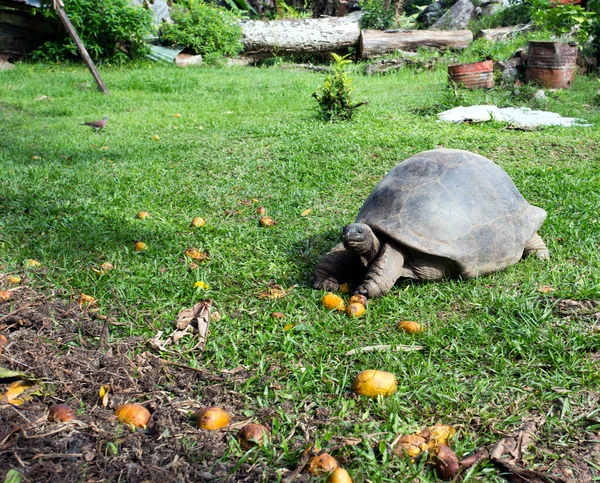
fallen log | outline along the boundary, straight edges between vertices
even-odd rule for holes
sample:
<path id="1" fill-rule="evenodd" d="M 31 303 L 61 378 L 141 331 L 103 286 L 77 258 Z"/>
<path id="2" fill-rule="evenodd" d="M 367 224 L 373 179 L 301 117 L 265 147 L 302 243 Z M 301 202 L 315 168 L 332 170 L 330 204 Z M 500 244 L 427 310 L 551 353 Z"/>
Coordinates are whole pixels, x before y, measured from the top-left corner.
<path id="1" fill-rule="evenodd" d="M 400 50 L 414 51 L 419 47 L 428 47 L 441 50 L 452 49 L 463 49 L 469 46 L 473 41 L 473 35 L 471 31 L 467 30 L 450 30 L 446 31 L 424 30 L 385 31 L 373 30 L 362 30 L 360 38 L 359 53 L 359 57 L 363 59 Z"/>
<path id="2" fill-rule="evenodd" d="M 357 46 L 360 36 L 359 20 L 362 12 L 354 12 L 344 17 L 332 17 L 313 19 L 303 19 L 268 21 L 246 20 L 239 21 L 242 31 L 242 43 L 244 47 L 244 55 L 257 55 L 266 56 L 285 54 L 312 54 L 338 52 Z"/>
<path id="3" fill-rule="evenodd" d="M 533 24 L 529 23 L 530 24 L 524 24 L 513 26 L 503 27 L 491 29 L 483 29 L 478 32 L 475 36 L 476 40 L 481 38 L 492 41 L 499 40 L 504 40 L 513 36 L 519 33 L 533 28 Z"/>

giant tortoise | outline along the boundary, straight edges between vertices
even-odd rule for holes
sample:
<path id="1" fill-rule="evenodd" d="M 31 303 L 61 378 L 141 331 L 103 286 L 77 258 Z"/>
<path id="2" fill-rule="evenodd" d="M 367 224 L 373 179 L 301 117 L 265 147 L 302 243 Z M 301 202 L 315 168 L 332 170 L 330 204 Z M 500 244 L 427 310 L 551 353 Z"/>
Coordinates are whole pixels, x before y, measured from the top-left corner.
<path id="1" fill-rule="evenodd" d="M 537 232 L 547 216 L 545 211 L 528 203 L 520 193 L 511 179 L 498 165 L 479 155 L 466 151 L 450 149 L 437 149 L 417 154 L 395 166 L 375 187 L 364 203 L 355 221 L 343 229 L 342 242 L 333 248 L 315 268 L 312 278 L 314 288 L 335 291 L 344 283 L 356 280 L 354 292 L 372 298 L 385 295 L 401 277 L 419 280 L 438 280 L 449 277 L 473 278 L 503 269 L 519 261 L 524 254 L 534 253 L 541 259 L 549 259 L 549 252 Z"/>

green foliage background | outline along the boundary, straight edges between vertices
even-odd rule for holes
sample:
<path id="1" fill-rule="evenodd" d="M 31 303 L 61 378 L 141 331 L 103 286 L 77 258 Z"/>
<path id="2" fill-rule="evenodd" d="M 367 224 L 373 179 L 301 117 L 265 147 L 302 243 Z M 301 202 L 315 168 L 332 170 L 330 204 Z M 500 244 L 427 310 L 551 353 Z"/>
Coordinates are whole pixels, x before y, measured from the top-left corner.
<path id="1" fill-rule="evenodd" d="M 139 7 L 133 6 L 126 0 L 71 0 L 65 3 L 65 10 L 88 52 L 94 61 L 105 60 L 119 63 L 131 59 L 140 58 L 146 53 L 148 48 L 144 41 L 144 37 L 152 32 L 152 15 L 150 11 Z M 33 55 L 34 59 L 50 61 L 67 60 L 78 56 L 76 45 L 62 26 L 57 29 L 58 37 L 54 40 L 44 43 Z M 52 0 L 43 0 L 42 14 L 51 21 L 59 23 L 58 15 L 52 6 Z"/>

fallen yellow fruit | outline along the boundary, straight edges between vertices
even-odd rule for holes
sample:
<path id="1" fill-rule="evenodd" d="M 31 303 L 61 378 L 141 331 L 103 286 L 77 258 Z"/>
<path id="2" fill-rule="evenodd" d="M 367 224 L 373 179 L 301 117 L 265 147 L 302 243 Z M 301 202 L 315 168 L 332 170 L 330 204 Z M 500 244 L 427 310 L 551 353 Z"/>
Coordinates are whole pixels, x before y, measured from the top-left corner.
<path id="1" fill-rule="evenodd" d="M 191 225 L 193 227 L 201 227 L 205 226 L 206 222 L 205 221 L 202 217 L 196 217 L 192 220 Z"/>
<path id="2" fill-rule="evenodd" d="M 5 291 L 1 290 L 0 293 L 0 302 L 4 302 L 12 299 L 13 297 L 13 293 L 9 291 Z"/>
<path id="3" fill-rule="evenodd" d="M 145 211 L 140 211 L 142 212 L 138 212 L 137 217 L 142 220 L 144 220 L 150 217 L 150 215 L 149 213 Z"/>
<path id="4" fill-rule="evenodd" d="M 199 412 L 197 416 L 196 423 L 197 428 L 208 430 L 215 430 L 223 428 L 229 424 L 230 418 L 227 412 L 218 407 L 209 407 L 211 408 L 206 408 Z"/>
<path id="5" fill-rule="evenodd" d="M 269 430 L 264 425 L 253 423 L 249 423 L 240 430 L 237 435 L 237 438 L 241 448 L 245 451 L 257 446 L 262 446 L 269 442 L 270 438 Z"/>
<path id="6" fill-rule="evenodd" d="M 207 253 L 202 252 L 195 248 L 189 248 L 189 249 L 185 251 L 185 255 L 193 260 L 203 261 L 204 260 L 208 259 L 209 257 Z"/>
<path id="7" fill-rule="evenodd" d="M 35 267 L 40 267 L 41 265 L 41 263 L 33 259 L 28 259 L 25 261 L 25 265 L 32 268 Z"/>
<path id="8" fill-rule="evenodd" d="M 148 250 L 148 245 L 143 242 L 136 242 L 134 246 L 134 250 L 137 251 L 144 251 Z"/>
<path id="9" fill-rule="evenodd" d="M 337 468 L 339 467 L 337 460 L 327 453 L 325 453 L 312 457 L 307 464 L 306 469 L 311 475 L 316 476 L 323 476 L 329 474 Z"/>
<path id="10" fill-rule="evenodd" d="M 114 412 L 118 420 L 123 423 L 137 427 L 145 427 L 151 416 L 150 412 L 143 406 L 139 404 L 125 404 L 117 407 Z"/>
<path id="11" fill-rule="evenodd" d="M 338 467 L 330 474 L 327 480 L 327 483 L 352 483 L 352 479 L 346 470 L 342 468 Z"/>
<path id="12" fill-rule="evenodd" d="M 92 305 L 96 303 L 96 299 L 93 297 L 82 293 L 79 298 L 78 301 L 80 307 L 84 306 L 85 305 Z"/>
<path id="13" fill-rule="evenodd" d="M 19 276 L 13 275 L 9 275 L 8 278 L 9 283 L 15 284 L 19 284 L 21 283 L 21 279 Z"/>
<path id="14" fill-rule="evenodd" d="M 197 281 L 196 283 L 195 281 L 194 287 L 203 289 L 204 290 L 209 290 L 209 285 L 202 281 Z"/>
<path id="15" fill-rule="evenodd" d="M 329 310 L 334 310 L 343 311 L 345 310 L 345 306 L 344 302 L 342 298 L 332 293 L 327 293 L 324 297 L 323 295 L 321 302 L 324 307 Z"/>
<path id="16" fill-rule="evenodd" d="M 397 327 L 407 333 L 414 334 L 422 331 L 423 329 L 420 323 L 413 321 L 399 321 Z"/>
<path id="17" fill-rule="evenodd" d="M 350 317 L 353 318 L 357 318 L 362 316 L 365 312 L 365 306 L 360 303 L 355 302 L 350 304 L 346 310 L 346 314 Z"/>
<path id="18" fill-rule="evenodd" d="M 385 396 L 389 396 L 397 391 L 397 381 L 395 375 L 388 372 L 376 370 L 365 370 L 357 375 L 352 384 L 352 390 L 359 395 L 371 397 L 376 397 L 380 395 Z"/>

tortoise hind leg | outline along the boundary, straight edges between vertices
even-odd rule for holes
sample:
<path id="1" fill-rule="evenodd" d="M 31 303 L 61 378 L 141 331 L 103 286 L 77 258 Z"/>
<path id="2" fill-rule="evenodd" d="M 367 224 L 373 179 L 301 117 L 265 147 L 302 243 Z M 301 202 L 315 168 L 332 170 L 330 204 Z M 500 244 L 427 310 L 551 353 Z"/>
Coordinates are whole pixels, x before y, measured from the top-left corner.
<path id="1" fill-rule="evenodd" d="M 334 292 L 338 290 L 340 285 L 358 277 L 362 277 L 365 271 L 365 267 L 362 264 L 359 257 L 347 251 L 341 242 L 328 252 L 314 270 L 311 279 L 311 283 L 314 288 Z"/>
<path id="2" fill-rule="evenodd" d="M 536 233 L 535 233 L 525 246 L 523 256 L 526 256 L 531 254 L 535 254 L 538 259 L 542 260 L 548 260 L 550 257 L 549 251 L 541 237 Z"/>

